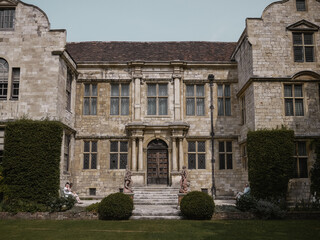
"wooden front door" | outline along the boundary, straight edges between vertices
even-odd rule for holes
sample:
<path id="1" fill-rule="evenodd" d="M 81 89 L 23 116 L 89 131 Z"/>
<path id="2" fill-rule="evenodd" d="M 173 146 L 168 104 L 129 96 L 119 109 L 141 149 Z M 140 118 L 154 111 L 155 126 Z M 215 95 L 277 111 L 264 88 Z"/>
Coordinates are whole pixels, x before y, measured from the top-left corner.
<path id="1" fill-rule="evenodd" d="M 152 142 L 151 142 L 148 147 L 147 160 L 147 183 L 150 184 L 168 184 L 168 152 L 166 144 L 162 141 L 160 140 L 156 140 Z"/>

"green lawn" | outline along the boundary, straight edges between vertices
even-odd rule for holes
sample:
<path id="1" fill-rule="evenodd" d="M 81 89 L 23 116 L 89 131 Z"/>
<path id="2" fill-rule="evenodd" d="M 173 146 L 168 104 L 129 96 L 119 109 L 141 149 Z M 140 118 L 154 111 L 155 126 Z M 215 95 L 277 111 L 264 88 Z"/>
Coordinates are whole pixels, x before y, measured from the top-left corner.
<path id="1" fill-rule="evenodd" d="M 93 239 L 127 239 L 154 239 L 152 240 L 161 239 L 182 239 L 180 240 L 191 239 L 195 240 L 202 239 L 221 239 L 225 240 L 232 239 L 238 240 L 253 239 L 262 240 L 266 239 L 275 240 L 290 239 L 288 240 L 303 239 L 320 239 L 320 221 L 255 221 L 251 220 L 245 221 L 189 221 L 185 220 L 181 221 L 119 221 L 121 222 L 109 221 L 46 221 L 4 220 L 0 220 L 0 239 L 42 239 L 46 240 L 57 239 L 78 239 L 76 240 L 84 239 L 88 240 Z"/>

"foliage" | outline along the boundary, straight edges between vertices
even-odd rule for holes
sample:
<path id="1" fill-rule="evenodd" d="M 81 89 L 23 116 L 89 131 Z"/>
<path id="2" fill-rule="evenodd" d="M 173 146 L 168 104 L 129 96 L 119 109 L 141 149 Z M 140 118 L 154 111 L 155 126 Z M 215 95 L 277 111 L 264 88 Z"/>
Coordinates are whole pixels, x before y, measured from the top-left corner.
<path id="1" fill-rule="evenodd" d="M 310 188 L 311 193 L 319 200 L 320 200 L 320 139 L 318 139 L 314 141 L 315 152 L 316 154 L 316 159 L 314 164 L 310 172 L 311 185 Z"/>
<path id="2" fill-rule="evenodd" d="M 4 194 L 4 182 L 3 184 L 4 180 L 3 173 L 3 168 L 1 164 L 0 166 L 0 202 L 2 202 Z"/>
<path id="3" fill-rule="evenodd" d="M 240 210 L 234 206 L 232 205 L 216 205 L 215 208 L 215 212 L 240 212 Z"/>
<path id="4" fill-rule="evenodd" d="M 211 219 L 215 208 L 215 205 L 213 200 L 212 197 L 205 193 L 197 191 L 189 192 L 186 196 L 185 195 L 181 201 L 180 206 L 181 212 L 184 217 L 188 219 L 201 220 L 207 220 Z"/>
<path id="5" fill-rule="evenodd" d="M 43 212 L 47 211 L 47 206 L 43 204 L 35 202 L 36 201 L 23 200 L 19 200 L 13 199 L 15 200 L 4 200 L 2 203 L 2 211 L 7 212 L 15 213 L 22 212 L 32 212 L 30 213 L 39 212 Z"/>
<path id="6" fill-rule="evenodd" d="M 74 197 L 70 196 L 66 197 L 63 197 L 53 198 L 47 202 L 47 206 L 49 211 L 52 212 L 58 212 L 65 211 L 71 209 L 74 205 L 76 201 Z"/>
<path id="7" fill-rule="evenodd" d="M 236 202 L 236 206 L 239 210 L 244 211 L 250 211 L 251 209 L 255 209 L 257 202 L 257 200 L 250 194 L 245 194 L 238 198 L 237 198 Z"/>
<path id="8" fill-rule="evenodd" d="M 296 211 L 320 211 L 320 200 L 318 199 L 314 200 L 316 201 L 307 201 L 301 200 L 300 202 L 296 202 L 294 209 Z"/>
<path id="9" fill-rule="evenodd" d="M 86 207 L 86 211 L 89 212 L 93 212 L 98 213 L 99 206 L 100 202 L 96 202 L 98 203 L 94 203 Z"/>
<path id="10" fill-rule="evenodd" d="M 132 214 L 133 208 L 133 201 L 130 196 L 126 195 L 123 193 L 113 193 L 115 194 L 111 194 L 103 199 L 99 205 L 98 209 L 99 217 L 100 220 L 124 220 L 129 219 Z"/>
<path id="11" fill-rule="evenodd" d="M 263 200 L 259 200 L 256 204 L 255 208 L 253 209 L 252 210 L 255 215 L 259 218 L 267 220 L 272 219 L 282 219 L 285 217 L 286 213 L 285 211 L 281 210 L 279 206 L 271 202 Z"/>
<path id="12" fill-rule="evenodd" d="M 294 161 L 293 157 L 294 149 L 294 133 L 292 130 L 282 129 L 277 129 L 275 130 L 268 130 L 250 131 L 248 134 L 247 141 L 249 165 L 249 172 L 248 172 L 251 190 L 254 197 L 260 199 L 278 200 L 286 197 L 288 182 L 293 173 Z"/>
<path id="13" fill-rule="evenodd" d="M 44 204 L 53 197 L 58 197 L 59 179 L 60 170 L 59 169 L 63 127 L 60 122 L 48 121 L 33 121 L 25 119 L 8 123 L 5 130 L 5 143 L 3 163 L 4 189 L 4 198 L 13 202 L 25 202 L 30 201 Z"/>

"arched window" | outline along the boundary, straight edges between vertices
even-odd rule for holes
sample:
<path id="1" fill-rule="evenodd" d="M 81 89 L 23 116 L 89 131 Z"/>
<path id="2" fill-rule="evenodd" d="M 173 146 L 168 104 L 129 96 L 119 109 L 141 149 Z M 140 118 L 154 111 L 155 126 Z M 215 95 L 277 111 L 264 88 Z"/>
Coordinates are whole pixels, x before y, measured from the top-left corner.
<path id="1" fill-rule="evenodd" d="M 8 87 L 8 83 L 9 67 L 7 61 L 4 59 L 0 58 L 0 99 L 7 99 Z"/>

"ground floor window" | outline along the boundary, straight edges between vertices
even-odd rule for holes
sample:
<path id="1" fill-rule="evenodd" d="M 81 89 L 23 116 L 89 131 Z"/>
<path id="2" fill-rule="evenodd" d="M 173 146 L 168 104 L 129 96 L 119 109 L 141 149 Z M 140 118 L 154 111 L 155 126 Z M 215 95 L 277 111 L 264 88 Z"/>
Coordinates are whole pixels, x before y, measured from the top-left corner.
<path id="1" fill-rule="evenodd" d="M 64 164 L 63 168 L 65 169 L 62 169 L 66 172 L 70 171 L 69 170 L 70 158 L 70 149 L 71 135 L 67 134 L 65 134 L 64 149 Z"/>
<path id="2" fill-rule="evenodd" d="M 83 169 L 97 169 L 97 162 L 98 142 L 96 141 L 84 141 L 84 154 Z"/>
<path id="3" fill-rule="evenodd" d="M 233 169 L 232 143 L 232 141 L 220 141 L 219 144 L 219 168 L 220 170 L 227 169 Z"/>
<path id="4" fill-rule="evenodd" d="M 188 141 L 188 169 L 205 169 L 206 167 L 206 159 L 205 154 L 206 150 L 205 141 Z"/>
<path id="5" fill-rule="evenodd" d="M 0 129 L 0 163 L 1 165 L 3 160 L 4 144 L 4 129 Z"/>
<path id="6" fill-rule="evenodd" d="M 111 141 L 110 144 L 110 169 L 126 169 L 126 167 L 128 163 L 128 142 L 126 141 Z"/>
<path id="7" fill-rule="evenodd" d="M 295 147 L 295 157 L 294 155 L 295 160 L 294 177 L 297 178 L 308 178 L 308 164 L 307 143 L 304 141 L 298 141 L 300 142 L 296 142 Z"/>

